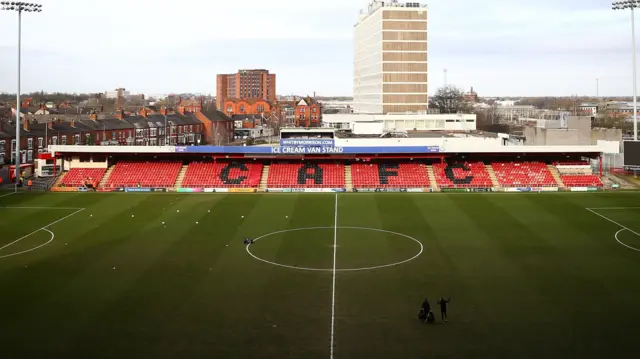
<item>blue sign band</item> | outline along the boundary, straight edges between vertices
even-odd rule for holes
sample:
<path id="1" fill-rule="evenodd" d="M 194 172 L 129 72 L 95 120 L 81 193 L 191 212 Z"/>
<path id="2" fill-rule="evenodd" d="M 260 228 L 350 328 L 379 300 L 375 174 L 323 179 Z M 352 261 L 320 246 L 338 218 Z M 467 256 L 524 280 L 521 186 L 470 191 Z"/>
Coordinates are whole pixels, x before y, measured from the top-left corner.
<path id="1" fill-rule="evenodd" d="M 280 146 L 325 146 L 334 147 L 334 140 L 330 139 L 280 139 Z"/>
<path id="2" fill-rule="evenodd" d="M 288 155 L 325 154 L 408 154 L 439 153 L 439 146 L 414 146 L 392 147 L 329 147 L 315 146 L 311 147 L 307 146 L 282 146 L 278 147 L 260 146 L 191 146 L 187 147 L 184 146 L 180 147 L 176 147 L 175 151 L 179 153 L 193 153 L 248 154 L 265 154 Z"/>

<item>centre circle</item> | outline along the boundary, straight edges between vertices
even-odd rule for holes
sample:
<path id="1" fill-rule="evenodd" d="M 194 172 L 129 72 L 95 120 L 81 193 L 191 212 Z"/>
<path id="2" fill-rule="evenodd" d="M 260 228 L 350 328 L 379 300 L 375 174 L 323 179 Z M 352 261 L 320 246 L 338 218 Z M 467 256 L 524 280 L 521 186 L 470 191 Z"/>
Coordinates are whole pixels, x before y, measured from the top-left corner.
<path id="1" fill-rule="evenodd" d="M 408 235 L 388 230 L 363 227 L 340 226 L 336 227 L 311 227 L 288 229 L 265 234 L 254 239 L 254 243 L 246 246 L 247 253 L 256 260 L 272 265 L 296 270 L 333 272 L 333 259 L 334 250 L 337 251 L 337 261 L 335 271 L 340 272 L 372 270 L 400 265 L 412 261 L 421 255 L 424 250 L 423 244 L 418 240 Z M 388 236 L 398 237 L 401 239 L 410 240 L 415 248 L 412 253 L 399 260 L 395 259 L 379 265 L 358 265 L 351 268 L 340 268 L 340 249 L 347 250 L 362 251 L 363 248 L 372 248 L 392 244 L 398 246 L 397 239 L 388 242 Z M 294 232 L 303 232 L 307 231 L 323 231 L 327 234 L 320 235 L 300 234 L 295 236 L 295 243 L 291 243 L 291 252 L 295 255 L 307 256 L 314 259 L 318 258 L 327 260 L 328 264 L 327 268 L 312 266 L 297 265 L 280 263 L 276 260 L 268 260 L 255 254 L 252 250 L 253 246 L 258 246 L 268 240 Z M 405 251 L 404 248 L 385 248 L 380 250 L 376 254 L 384 256 L 394 256 L 390 251 Z M 355 236 L 338 236 L 338 231 L 351 230 L 363 232 Z M 281 248 L 275 246 L 272 250 L 277 254 Z M 287 238 L 279 238 L 283 245 Z M 354 247 L 354 237 L 358 237 L 357 242 Z M 332 246 L 337 237 L 337 247 Z M 296 258 L 297 262 L 305 258 Z M 317 244 L 322 239 L 323 245 Z M 382 234 L 386 237 L 379 238 Z"/>

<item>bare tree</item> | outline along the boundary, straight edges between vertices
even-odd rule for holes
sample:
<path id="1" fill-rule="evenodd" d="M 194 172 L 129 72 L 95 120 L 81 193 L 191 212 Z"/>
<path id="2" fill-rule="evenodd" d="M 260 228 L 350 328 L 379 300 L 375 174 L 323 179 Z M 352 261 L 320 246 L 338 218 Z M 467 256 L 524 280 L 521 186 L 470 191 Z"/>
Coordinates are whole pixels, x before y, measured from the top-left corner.
<path id="1" fill-rule="evenodd" d="M 446 86 L 437 90 L 437 92 L 430 99 L 428 107 L 438 109 L 442 113 L 473 113 L 473 107 L 469 102 L 465 100 L 463 90 L 459 89 L 454 86 Z"/>

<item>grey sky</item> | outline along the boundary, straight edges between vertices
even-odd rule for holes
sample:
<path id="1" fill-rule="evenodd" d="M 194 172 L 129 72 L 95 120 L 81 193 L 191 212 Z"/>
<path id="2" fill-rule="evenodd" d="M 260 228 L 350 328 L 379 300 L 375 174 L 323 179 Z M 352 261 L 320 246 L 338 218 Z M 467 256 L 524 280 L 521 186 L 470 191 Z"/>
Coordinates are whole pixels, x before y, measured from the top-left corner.
<path id="1" fill-rule="evenodd" d="M 23 90 L 96 92 L 123 86 L 135 93 L 201 92 L 215 93 L 215 74 L 233 72 L 240 68 L 267 68 L 278 75 L 278 94 L 352 95 L 352 34 L 359 10 L 368 4 L 368 0 L 274 0 L 270 1 L 246 0 L 221 1 L 187 0 L 174 1 L 162 0 L 42 0 L 43 12 L 23 16 Z M 609 0 L 491 0 L 430 0 L 429 5 L 429 78 L 431 92 L 444 83 L 443 69 L 448 68 L 448 83 L 466 88 L 473 86 L 480 95 L 596 95 L 596 78 L 600 79 L 600 95 L 627 95 L 631 93 L 631 44 L 630 15 L 628 11 L 612 11 Z M 16 65 L 17 17 L 15 13 L 0 12 L 0 91 L 16 92 Z"/>

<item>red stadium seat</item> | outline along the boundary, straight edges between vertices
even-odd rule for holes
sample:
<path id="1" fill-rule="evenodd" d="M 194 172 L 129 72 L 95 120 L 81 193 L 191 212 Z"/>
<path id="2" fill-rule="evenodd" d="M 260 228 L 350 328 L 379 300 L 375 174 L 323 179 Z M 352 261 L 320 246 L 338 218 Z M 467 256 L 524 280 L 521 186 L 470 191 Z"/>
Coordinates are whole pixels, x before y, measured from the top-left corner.
<path id="1" fill-rule="evenodd" d="M 228 163 L 194 162 L 189 164 L 184 178 L 182 183 L 182 187 L 187 188 L 221 188 L 236 187 L 245 188 L 253 187 L 257 188 L 260 183 L 263 165 L 258 163 Z"/>
<path id="2" fill-rule="evenodd" d="M 105 173 L 107 169 L 105 168 L 72 168 L 65 175 L 60 183 L 60 186 L 71 187 L 79 187 L 84 186 L 85 182 L 90 179 L 90 183 L 95 185 L 100 182 Z"/>
<path id="3" fill-rule="evenodd" d="M 105 186 L 110 188 L 121 187 L 136 187 L 139 185 L 142 187 L 172 187 L 175 183 L 182 166 L 182 162 L 118 162 L 115 166 Z"/>
<path id="4" fill-rule="evenodd" d="M 480 162 L 473 162 L 475 163 L 445 164 L 433 164 L 433 168 L 437 183 L 439 188 L 489 188 L 494 186 L 484 163 Z"/>
<path id="5" fill-rule="evenodd" d="M 352 174 L 352 183 L 354 188 L 383 188 L 387 187 L 398 188 L 408 187 L 419 188 L 426 188 L 430 187 L 430 183 L 427 170 L 426 165 L 417 163 L 382 163 L 384 164 L 371 163 L 367 164 L 363 163 L 351 164 Z"/>
<path id="6" fill-rule="evenodd" d="M 570 187 L 603 187 L 603 184 L 599 176 L 595 175 L 572 174 L 570 175 L 561 175 L 561 179 L 565 186 Z"/>
<path id="7" fill-rule="evenodd" d="M 506 187 L 555 187 L 559 186 L 545 163 L 539 162 L 500 162 L 498 163 L 492 163 L 492 167 L 501 186 Z"/>
<path id="8" fill-rule="evenodd" d="M 345 184 L 345 172 L 343 164 L 333 164 L 307 162 L 303 163 L 275 163 L 270 165 L 267 186 L 271 188 L 344 188 Z"/>

